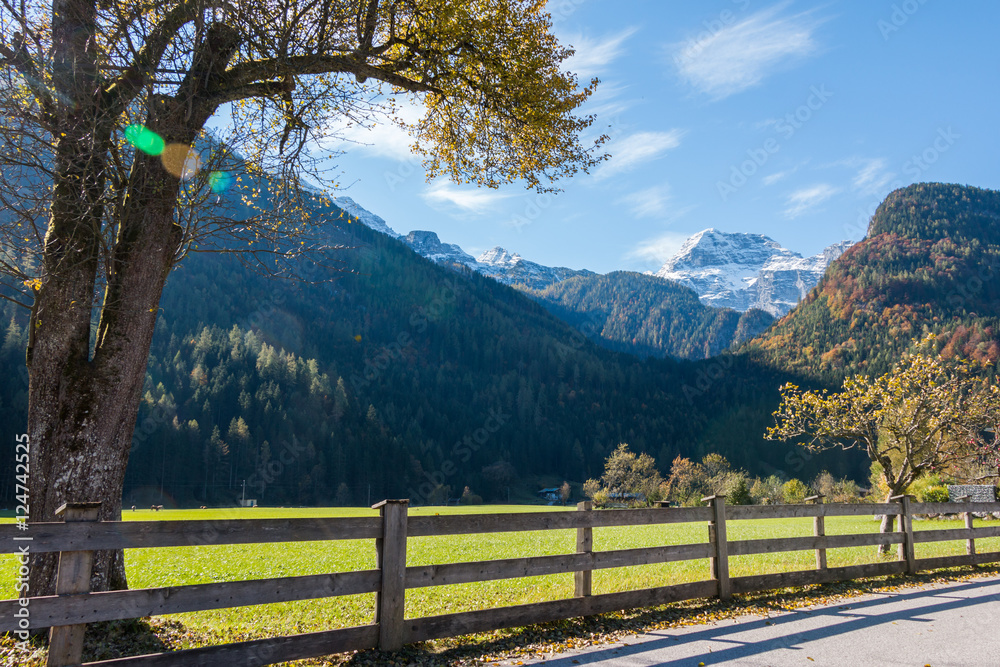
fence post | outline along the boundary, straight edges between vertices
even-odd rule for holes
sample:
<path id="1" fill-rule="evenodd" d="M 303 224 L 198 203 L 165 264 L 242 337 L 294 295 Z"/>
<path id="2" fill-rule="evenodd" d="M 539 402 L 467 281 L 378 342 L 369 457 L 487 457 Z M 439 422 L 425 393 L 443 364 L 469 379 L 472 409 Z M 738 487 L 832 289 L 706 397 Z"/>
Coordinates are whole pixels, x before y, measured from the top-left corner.
<path id="1" fill-rule="evenodd" d="M 824 510 L 820 510 L 821 515 L 814 517 L 814 535 L 817 537 L 825 537 L 825 518 L 823 514 Z M 816 569 L 824 572 L 827 568 L 827 557 L 826 548 L 821 547 L 816 549 Z M 818 505 L 823 506 L 825 495 L 818 494 L 805 499 L 811 501 Z"/>
<path id="2" fill-rule="evenodd" d="M 701 500 L 709 502 L 713 512 L 713 517 L 709 524 L 709 540 L 713 547 L 713 555 L 710 559 L 710 567 L 713 579 L 718 582 L 718 595 L 721 600 L 729 600 L 731 596 L 731 589 L 728 564 L 728 550 L 726 532 L 725 501 L 725 495 L 712 495 Z"/>
<path id="3" fill-rule="evenodd" d="M 408 499 L 402 500 L 384 500 L 372 506 L 373 509 L 379 509 L 382 520 L 382 537 L 376 540 L 377 567 L 380 572 L 380 587 L 376 597 L 375 620 L 379 627 L 378 648 L 383 651 L 397 651 L 404 645 L 404 610 Z"/>
<path id="4" fill-rule="evenodd" d="M 59 554 L 55 591 L 57 595 L 88 593 L 90 589 L 94 551 L 68 551 Z M 55 626 L 50 629 L 47 667 L 59 667 L 81 664 L 86 623 L 66 626 Z M 76 522 L 93 522 L 98 520 L 101 502 L 88 502 L 84 503 L 64 503 L 54 512 L 67 523 Z"/>
<path id="5" fill-rule="evenodd" d="M 975 555 L 976 552 L 975 547 L 975 539 L 971 537 L 966 540 L 966 551 L 967 555 Z M 964 514 L 965 527 L 970 530 L 974 528 L 973 521 L 973 514 L 967 511 L 962 514 Z M 967 503 L 971 501 L 971 495 L 965 495 L 960 497 L 956 500 L 967 502 Z"/>
<path id="6" fill-rule="evenodd" d="M 889 500 L 899 501 L 901 506 L 900 523 L 901 532 L 903 533 L 903 542 L 899 547 L 899 559 L 906 561 L 906 573 L 911 575 L 916 574 L 915 554 L 913 538 L 912 521 L 912 516 L 910 510 L 910 502 L 911 496 L 904 494 L 905 495 L 895 496 Z"/>
<path id="7" fill-rule="evenodd" d="M 575 594 L 576 597 L 590 596 L 592 593 L 592 571 L 588 569 L 581 571 L 574 572 Z M 577 528 L 576 547 L 576 553 L 591 553 L 593 549 L 593 530 L 590 526 Z M 577 511 L 591 512 L 593 505 L 592 501 L 579 502 L 577 506 Z"/>

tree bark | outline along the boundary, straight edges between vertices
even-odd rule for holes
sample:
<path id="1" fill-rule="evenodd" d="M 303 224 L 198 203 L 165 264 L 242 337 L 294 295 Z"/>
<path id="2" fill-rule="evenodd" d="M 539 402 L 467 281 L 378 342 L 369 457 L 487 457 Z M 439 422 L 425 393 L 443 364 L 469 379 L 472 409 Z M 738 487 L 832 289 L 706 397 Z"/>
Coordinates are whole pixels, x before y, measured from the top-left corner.
<path id="1" fill-rule="evenodd" d="M 895 522 L 895 515 L 889 514 L 882 515 L 880 526 L 880 533 L 884 534 L 894 532 Z M 888 544 L 882 544 L 878 546 L 878 554 L 883 556 L 893 554 L 893 546 Z M 889 503 L 891 498 L 899 494 L 894 491 L 890 491 L 886 497 L 885 502 Z"/>
<path id="2" fill-rule="evenodd" d="M 108 488 L 114 484 L 116 458 L 109 458 L 103 444 L 107 439 L 107 415 L 101 400 L 104 388 L 94 375 L 90 359 L 91 308 L 99 262 L 107 173 L 106 157 L 112 122 L 102 116 L 93 92 L 96 69 L 85 30 L 94 26 L 96 5 L 84 1 L 61 0 L 53 5 L 53 32 L 54 36 L 53 79 L 64 98 L 48 120 L 60 130 L 54 133 L 53 168 L 55 172 L 49 223 L 45 239 L 41 283 L 34 292 L 27 358 L 29 373 L 29 401 L 28 430 L 30 441 L 29 515 L 32 522 L 56 520 L 55 509 L 64 502 L 104 500 L 101 518 L 110 518 L 116 509 Z M 56 555 L 33 555 L 28 589 L 32 595 L 53 594 Z"/>
<path id="3" fill-rule="evenodd" d="M 30 492 L 32 521 L 55 521 L 55 509 L 65 502 L 102 502 L 99 520 L 120 521 L 123 484 L 161 293 L 182 236 L 173 216 L 181 181 L 165 169 L 160 158 L 139 153 L 134 161 L 112 255 L 108 260 L 108 273 L 96 343 L 90 355 L 91 306 L 99 261 L 98 238 L 103 210 L 97 204 L 82 212 L 80 201 L 101 201 L 103 182 L 98 193 L 61 192 L 62 184 L 76 182 L 60 168 L 46 245 L 44 283 L 36 296 L 35 343 L 29 350 L 29 434 L 32 442 Z M 122 551 L 106 551 L 95 554 L 91 591 L 127 588 Z M 54 554 L 33 555 L 29 585 L 32 596 L 53 594 L 57 559 Z M 179 133 L 163 133 L 169 138 L 178 138 L 188 146 L 200 124 Z M 56 252 L 63 238 L 83 239 L 70 246 L 71 252 Z"/>

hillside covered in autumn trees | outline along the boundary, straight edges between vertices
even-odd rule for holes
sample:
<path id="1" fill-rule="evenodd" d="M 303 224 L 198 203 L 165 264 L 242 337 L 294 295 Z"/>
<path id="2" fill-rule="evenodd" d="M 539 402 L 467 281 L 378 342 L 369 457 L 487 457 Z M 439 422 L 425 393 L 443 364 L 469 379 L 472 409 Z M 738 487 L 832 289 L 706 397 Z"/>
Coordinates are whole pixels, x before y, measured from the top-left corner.
<path id="1" fill-rule="evenodd" d="M 801 304 L 762 335 L 744 345 L 741 352 L 754 355 L 774 367 L 830 383 L 854 373 L 873 375 L 887 372 L 913 340 L 932 332 L 938 334 L 938 349 L 946 356 L 957 355 L 996 365 L 1000 351 L 1000 192 L 950 184 L 923 183 L 896 190 L 879 206 L 872 218 L 867 238 L 832 263 L 823 279 Z"/>

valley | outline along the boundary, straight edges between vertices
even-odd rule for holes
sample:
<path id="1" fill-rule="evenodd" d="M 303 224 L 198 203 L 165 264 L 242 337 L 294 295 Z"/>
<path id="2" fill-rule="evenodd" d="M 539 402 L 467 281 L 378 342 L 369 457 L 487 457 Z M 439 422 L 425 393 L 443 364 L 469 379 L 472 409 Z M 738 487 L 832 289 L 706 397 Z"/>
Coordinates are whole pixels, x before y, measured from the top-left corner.
<path id="1" fill-rule="evenodd" d="M 365 504 L 370 497 L 412 496 L 425 500 L 438 485 L 452 498 L 468 486 L 486 501 L 532 496 L 534 488 L 597 476 L 607 455 L 621 442 L 653 455 L 663 470 L 678 455 L 696 459 L 715 451 L 749 473 L 810 479 L 822 470 L 864 481 L 868 475 L 866 458 L 852 451 L 804 457 L 794 445 L 762 440 L 784 381 L 827 388 L 858 368 L 885 369 L 920 331 L 936 330 L 945 353 L 964 353 L 995 362 L 997 285 L 989 270 L 996 245 L 991 225 L 999 209 L 996 192 L 927 183 L 893 193 L 873 219 L 871 236 L 834 261 L 803 303 L 776 322 L 764 311 L 707 307 L 690 288 L 652 276 L 631 273 L 579 274 L 540 289 L 512 288 L 467 267 L 422 258 L 400 239 L 359 224 L 349 212 L 318 205 L 318 214 L 328 216 L 330 238 L 350 248 L 335 252 L 343 270 L 316 284 L 267 279 L 224 257 L 193 255 L 171 276 L 164 294 L 126 481 L 126 504 L 162 500 L 180 506 L 234 503 L 245 491 L 264 504 Z M 26 322 L 10 309 L 2 359 L 12 380 L 3 386 L 4 418 L 12 429 L 26 410 L 25 375 L 17 370 L 26 338 Z M 928 212 L 948 211 L 949 223 L 900 213 L 911 199 Z"/>

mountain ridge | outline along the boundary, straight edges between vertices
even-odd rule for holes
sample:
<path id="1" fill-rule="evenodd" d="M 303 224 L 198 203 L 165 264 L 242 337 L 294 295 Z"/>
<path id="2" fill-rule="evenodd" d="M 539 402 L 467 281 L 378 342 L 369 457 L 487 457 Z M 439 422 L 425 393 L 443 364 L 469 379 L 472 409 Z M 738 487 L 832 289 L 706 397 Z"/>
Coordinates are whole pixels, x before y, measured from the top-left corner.
<path id="1" fill-rule="evenodd" d="M 711 357 L 764 331 L 774 320 L 790 311 L 815 286 L 831 261 L 839 257 L 852 242 L 848 241 L 832 245 L 808 259 L 787 249 L 763 234 L 729 233 L 710 228 L 691 236 L 677 253 L 649 280 L 639 280 L 634 272 L 614 271 L 606 274 L 537 264 L 498 245 L 475 258 L 456 244 L 444 243 L 434 231 L 413 230 L 404 237 L 395 233 L 380 217 L 369 214 L 351 200 L 351 213 L 374 230 L 391 235 L 428 260 L 459 271 L 469 270 L 528 292 L 554 314 L 577 327 L 602 346 L 640 356 L 670 356 L 695 359 Z M 667 281 L 693 293 L 705 308 L 720 310 L 714 313 L 692 306 L 689 296 L 654 281 Z M 604 303 L 594 304 L 596 294 L 602 295 Z M 585 281 L 561 285 L 579 278 Z M 636 306 L 645 303 L 646 312 Z M 627 285 L 638 291 L 623 289 Z"/>
<path id="2" fill-rule="evenodd" d="M 854 242 L 844 241 L 828 246 L 818 254 L 808 257 L 787 249 L 765 235 L 739 232 L 723 232 L 714 228 L 708 228 L 689 237 L 678 252 L 653 275 L 680 283 L 694 290 L 706 305 L 745 312 L 751 309 L 763 310 L 775 317 L 781 317 L 794 308 L 819 281 L 830 262 L 840 256 Z M 601 275 L 589 270 L 551 267 L 527 260 L 498 245 L 475 258 L 456 244 L 442 242 L 435 232 L 415 229 L 404 237 L 396 232 L 380 217 L 367 211 L 347 196 L 333 201 L 369 227 L 403 241 L 417 253 L 433 261 L 456 268 L 465 267 L 508 285 L 518 285 L 534 290 L 543 290 L 560 281 L 579 276 Z"/>
<path id="3" fill-rule="evenodd" d="M 548 267 L 525 259 L 516 253 L 511 253 L 502 247 L 498 246 L 484 252 L 477 258 L 473 257 L 456 244 L 443 243 L 435 232 L 422 230 L 414 230 L 401 240 L 417 253 L 434 262 L 454 268 L 465 267 L 507 285 L 517 285 L 532 289 L 542 289 L 561 280 L 580 275 L 594 275 L 591 271 L 570 269 L 565 267 Z"/>
<path id="4" fill-rule="evenodd" d="M 575 277 L 554 284 L 544 289 L 526 291 L 553 313 L 576 327 L 605 347 L 642 356 L 670 356 L 687 359 L 706 359 L 720 354 L 765 330 L 775 320 L 770 314 L 754 308 L 742 313 L 731 309 L 705 305 L 694 290 L 674 281 L 636 272 L 616 271 L 607 274 Z"/>

